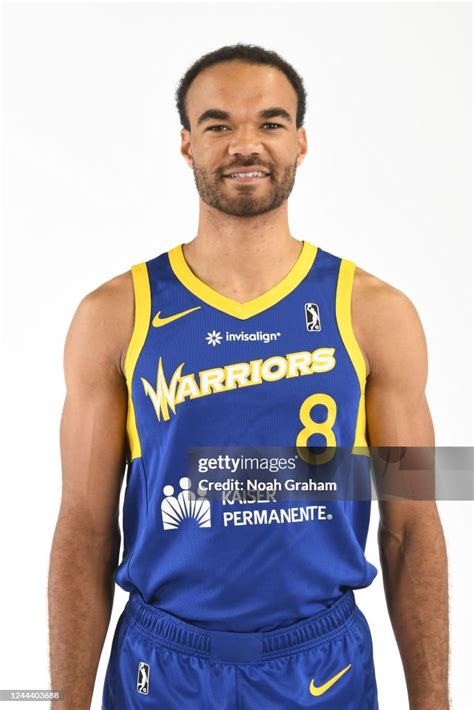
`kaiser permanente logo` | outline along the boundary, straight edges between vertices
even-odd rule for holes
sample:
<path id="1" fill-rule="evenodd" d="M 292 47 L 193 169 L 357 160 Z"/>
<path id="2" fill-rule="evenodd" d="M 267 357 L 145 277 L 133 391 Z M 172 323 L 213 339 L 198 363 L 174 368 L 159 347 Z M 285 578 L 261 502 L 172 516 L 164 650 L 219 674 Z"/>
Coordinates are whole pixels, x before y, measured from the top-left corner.
<path id="1" fill-rule="evenodd" d="M 220 345 L 223 340 L 230 342 L 239 342 L 257 341 L 267 343 L 277 340 L 281 335 L 281 332 L 265 332 L 261 331 L 251 332 L 240 331 L 239 333 L 226 331 L 224 337 L 220 331 L 213 330 L 213 331 L 207 333 L 206 340 L 208 344 L 213 346 Z"/>
<path id="2" fill-rule="evenodd" d="M 182 521 L 186 518 L 191 518 L 195 519 L 199 527 L 211 527 L 210 503 L 204 496 L 196 495 L 191 489 L 192 481 L 187 477 L 182 477 L 179 482 L 181 491 L 175 498 L 174 493 L 174 487 L 171 485 L 164 485 L 163 492 L 165 497 L 162 502 L 161 509 L 163 526 L 165 530 L 174 529 L 178 528 Z"/>
<path id="3" fill-rule="evenodd" d="M 169 408 L 176 415 L 176 405 L 197 398 L 249 386 L 254 386 L 267 382 L 274 382 L 284 379 L 327 372 L 336 367 L 335 348 L 322 347 L 314 350 L 289 353 L 284 356 L 277 355 L 245 362 L 231 363 L 222 367 L 216 367 L 189 374 L 183 374 L 184 361 L 177 367 L 168 383 L 164 371 L 162 357 L 159 357 L 155 387 L 143 377 L 140 377 L 146 396 L 150 397 L 159 421 L 170 419 Z"/>
<path id="4" fill-rule="evenodd" d="M 164 530 L 173 530 L 179 528 L 184 519 L 194 519 L 200 528 L 211 528 L 211 512 L 210 503 L 204 495 L 206 489 L 198 489 L 198 497 L 191 489 L 192 483 L 190 477 L 182 477 L 179 482 L 181 492 L 175 497 L 173 485 L 165 485 L 163 489 L 164 497 L 161 504 L 162 521 Z M 245 510 L 241 509 L 223 512 L 222 519 L 224 527 L 232 526 L 263 525 L 320 521 L 330 521 L 334 518 L 332 513 L 328 513 L 325 505 L 316 504 L 286 508 L 264 508 L 260 510 Z M 267 490 L 262 496 L 262 492 L 258 489 L 256 493 L 237 493 L 230 497 L 225 492 L 222 497 L 222 506 L 228 505 L 232 506 L 237 502 L 245 504 L 252 503 L 275 503 L 275 495 Z"/>

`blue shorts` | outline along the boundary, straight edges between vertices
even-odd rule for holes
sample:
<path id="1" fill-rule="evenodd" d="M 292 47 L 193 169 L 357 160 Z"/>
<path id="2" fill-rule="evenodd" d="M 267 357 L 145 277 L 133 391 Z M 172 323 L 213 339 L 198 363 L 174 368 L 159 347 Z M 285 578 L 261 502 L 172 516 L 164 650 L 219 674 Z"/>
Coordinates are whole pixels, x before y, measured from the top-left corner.
<path id="1" fill-rule="evenodd" d="M 207 630 L 184 622 L 161 610 L 146 604 L 137 595 L 130 598 L 117 624 L 103 692 L 103 710 L 130 710 L 146 708 L 169 710 L 249 710 L 316 708 L 320 710 L 378 710 L 378 703 L 371 634 L 366 618 L 356 605 L 353 591 L 348 591 L 329 608 L 287 627 L 260 633 L 242 633 Z"/>

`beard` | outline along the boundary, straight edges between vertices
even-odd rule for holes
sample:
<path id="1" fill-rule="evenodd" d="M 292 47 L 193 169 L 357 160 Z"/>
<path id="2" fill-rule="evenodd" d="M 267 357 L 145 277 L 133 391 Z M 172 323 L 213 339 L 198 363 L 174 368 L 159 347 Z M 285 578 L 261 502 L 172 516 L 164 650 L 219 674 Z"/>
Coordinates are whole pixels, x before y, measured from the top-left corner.
<path id="1" fill-rule="evenodd" d="M 194 163 L 192 167 L 196 186 L 201 199 L 208 205 L 226 214 L 241 217 L 253 217 L 264 214 L 281 206 L 288 198 L 294 186 L 297 166 L 296 162 L 284 168 L 281 179 L 278 179 L 272 172 L 265 180 L 265 185 L 239 183 L 232 187 L 224 183 L 225 180 L 232 180 L 221 175 L 216 177 Z M 239 168 L 235 168 L 236 173 Z"/>

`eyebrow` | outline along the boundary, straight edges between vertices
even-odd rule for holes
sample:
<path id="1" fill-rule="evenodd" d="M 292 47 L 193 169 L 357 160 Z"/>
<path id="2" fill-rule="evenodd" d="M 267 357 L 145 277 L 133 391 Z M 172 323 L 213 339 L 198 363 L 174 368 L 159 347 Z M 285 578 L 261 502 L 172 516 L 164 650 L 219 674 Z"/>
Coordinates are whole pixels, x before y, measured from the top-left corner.
<path id="1" fill-rule="evenodd" d="M 212 119 L 223 120 L 230 120 L 231 116 L 228 112 L 218 109 L 208 109 L 199 116 L 197 123 L 198 126 L 207 121 Z M 270 118 L 279 117 L 291 123 L 292 119 L 288 111 L 281 107 L 270 107 L 259 112 L 259 118 Z"/>

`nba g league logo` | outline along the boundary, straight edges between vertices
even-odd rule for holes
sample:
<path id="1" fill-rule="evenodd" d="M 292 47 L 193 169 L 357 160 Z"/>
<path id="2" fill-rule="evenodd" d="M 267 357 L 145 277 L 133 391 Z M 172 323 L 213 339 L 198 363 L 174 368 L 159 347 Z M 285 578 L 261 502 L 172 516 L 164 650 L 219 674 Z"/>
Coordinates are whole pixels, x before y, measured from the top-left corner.
<path id="1" fill-rule="evenodd" d="M 318 304 L 314 303 L 305 303 L 305 311 L 306 327 L 308 331 L 313 331 L 320 332 L 321 328 L 320 316 Z"/>

